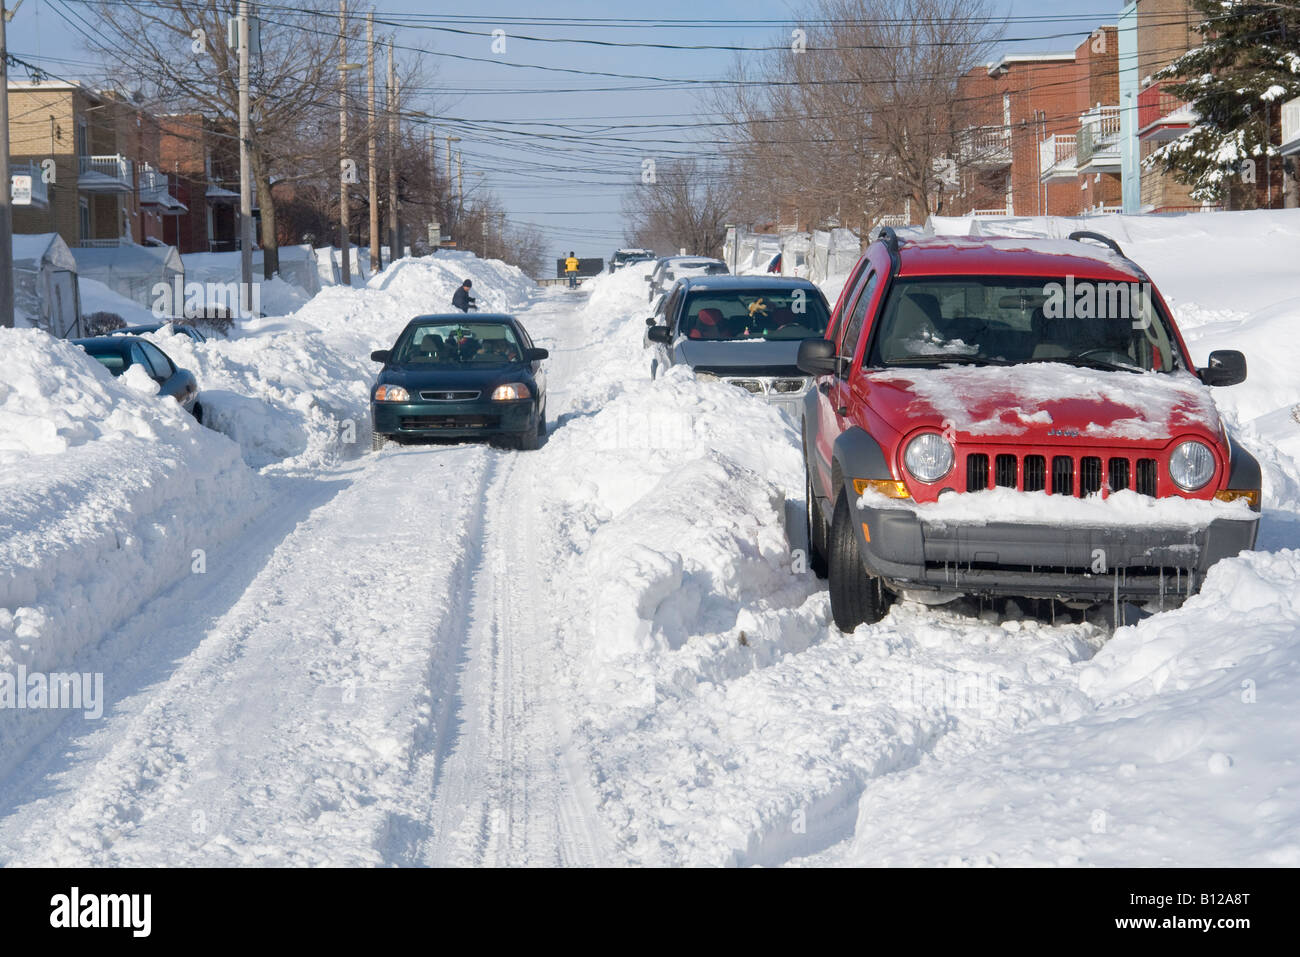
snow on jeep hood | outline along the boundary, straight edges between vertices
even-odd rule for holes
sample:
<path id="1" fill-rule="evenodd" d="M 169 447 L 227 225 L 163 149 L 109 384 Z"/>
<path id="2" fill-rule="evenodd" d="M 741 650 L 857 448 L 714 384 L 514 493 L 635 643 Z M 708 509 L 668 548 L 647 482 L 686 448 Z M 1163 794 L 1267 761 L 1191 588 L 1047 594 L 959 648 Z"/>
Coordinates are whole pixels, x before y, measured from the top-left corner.
<path id="1" fill-rule="evenodd" d="M 1062 436 L 1097 440 L 1164 441 L 1190 428 L 1204 428 L 1217 435 L 1220 430 L 1218 413 L 1205 385 L 1188 373 L 1139 373 L 1086 370 L 1058 363 L 1039 363 L 1010 366 L 980 366 L 934 369 L 901 369 L 869 374 L 873 405 L 900 431 L 908 431 L 929 417 L 937 428 L 950 424 L 959 435 L 1011 439 L 1018 441 L 1059 441 Z"/>

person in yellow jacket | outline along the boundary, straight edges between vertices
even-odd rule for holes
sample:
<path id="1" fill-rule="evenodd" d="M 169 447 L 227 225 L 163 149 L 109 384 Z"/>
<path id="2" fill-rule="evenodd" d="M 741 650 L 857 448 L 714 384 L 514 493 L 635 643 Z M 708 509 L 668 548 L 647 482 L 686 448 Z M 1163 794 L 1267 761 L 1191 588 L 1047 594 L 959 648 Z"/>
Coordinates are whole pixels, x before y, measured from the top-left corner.
<path id="1" fill-rule="evenodd" d="M 569 281 L 569 288 L 577 288 L 577 276 L 580 263 L 572 250 L 565 262 L 565 271 Z"/>

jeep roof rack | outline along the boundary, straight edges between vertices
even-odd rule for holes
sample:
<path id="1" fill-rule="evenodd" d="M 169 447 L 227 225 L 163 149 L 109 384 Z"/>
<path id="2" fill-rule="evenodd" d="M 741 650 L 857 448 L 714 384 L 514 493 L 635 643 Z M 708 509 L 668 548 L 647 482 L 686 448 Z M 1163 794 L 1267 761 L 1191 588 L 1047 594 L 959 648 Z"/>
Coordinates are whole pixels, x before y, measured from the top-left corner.
<path id="1" fill-rule="evenodd" d="M 894 228 L 887 225 L 882 225 L 875 228 L 872 232 L 871 237 L 871 241 L 882 241 L 892 254 L 897 254 L 900 246 L 900 241 Z"/>
<path id="2" fill-rule="evenodd" d="M 1080 230 L 1072 232 L 1068 236 L 1068 240 L 1075 241 L 1081 241 L 1087 239 L 1094 240 L 1103 244 L 1108 247 L 1121 257 L 1127 260 L 1128 258 L 1119 245 L 1113 238 L 1094 231 Z"/>

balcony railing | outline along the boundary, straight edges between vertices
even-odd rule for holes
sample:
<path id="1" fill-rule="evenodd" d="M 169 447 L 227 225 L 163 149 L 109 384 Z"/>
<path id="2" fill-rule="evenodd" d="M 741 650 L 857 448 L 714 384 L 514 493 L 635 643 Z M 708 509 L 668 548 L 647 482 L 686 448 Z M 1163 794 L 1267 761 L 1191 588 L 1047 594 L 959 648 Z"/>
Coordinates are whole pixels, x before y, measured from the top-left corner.
<path id="1" fill-rule="evenodd" d="M 30 206 L 42 208 L 48 208 L 48 186 L 42 178 L 39 168 L 31 164 L 11 164 L 10 168 L 11 178 L 11 200 L 13 195 L 13 188 L 12 178 L 18 176 L 29 176 L 31 183 L 31 193 Z"/>
<path id="2" fill-rule="evenodd" d="M 979 166 L 997 167 L 1010 165 L 1012 161 L 1010 129 L 1001 126 L 991 127 L 972 127 L 963 132 L 960 143 L 960 151 L 964 163 Z"/>
<path id="3" fill-rule="evenodd" d="M 1194 117 L 1187 103 L 1165 90 L 1164 84 L 1156 83 L 1142 90 L 1138 96 L 1138 136 L 1145 140 L 1173 139 L 1190 126 Z"/>
<path id="4" fill-rule="evenodd" d="M 1009 205 L 1008 207 L 987 209 L 975 209 L 970 211 L 969 216 L 980 218 L 989 218 L 1008 217 L 1014 215 Z"/>
<path id="5" fill-rule="evenodd" d="M 131 160 L 119 155 L 78 156 L 79 170 L 78 190 L 89 192 L 130 192 L 134 190 L 134 165 Z"/>
<path id="6" fill-rule="evenodd" d="M 159 207 L 163 215 L 178 215 L 189 211 L 183 204 L 171 194 L 171 182 L 167 175 L 155 169 L 148 163 L 140 165 L 139 180 L 140 204 Z"/>
<path id="7" fill-rule="evenodd" d="M 133 245 L 132 241 L 127 237 L 117 237 L 115 238 L 91 239 L 82 239 L 77 244 L 79 248 L 112 248 L 122 246 L 129 246 Z"/>
<path id="8" fill-rule="evenodd" d="M 1077 166 L 1080 171 L 1087 171 L 1088 167 L 1119 167 L 1118 141 L 1120 128 L 1120 114 L 1118 106 L 1099 106 L 1082 114 L 1077 141 Z"/>
<path id="9" fill-rule="evenodd" d="M 1075 134 L 1064 134 L 1056 133 L 1041 141 L 1039 145 L 1040 161 L 1040 178 L 1043 182 L 1058 179 L 1070 179 L 1077 176 L 1077 138 Z"/>

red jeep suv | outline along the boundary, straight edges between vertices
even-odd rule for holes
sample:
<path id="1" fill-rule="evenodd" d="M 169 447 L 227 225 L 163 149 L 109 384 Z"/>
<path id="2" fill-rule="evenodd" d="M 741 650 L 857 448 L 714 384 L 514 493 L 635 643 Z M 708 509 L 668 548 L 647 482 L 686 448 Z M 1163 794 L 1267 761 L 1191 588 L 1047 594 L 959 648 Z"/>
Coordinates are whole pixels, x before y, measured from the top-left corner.
<path id="1" fill-rule="evenodd" d="M 1197 590 L 1215 561 L 1253 547 L 1258 527 L 1261 479 L 1258 463 L 1227 432 L 1206 387 L 1234 385 L 1246 377 L 1245 357 L 1238 351 L 1215 351 L 1204 368 L 1195 368 L 1165 303 L 1147 276 L 1108 236 L 1078 231 L 1065 240 L 934 237 L 902 241 L 892 229 L 878 231 L 841 293 L 824 337 L 802 341 L 797 364 L 817 381 L 804 400 L 802 422 L 811 567 L 829 580 L 833 618 L 843 631 L 882 618 L 895 595 L 935 604 L 963 595 L 1059 600 L 1077 608 L 1112 602 L 1176 603 Z"/>

